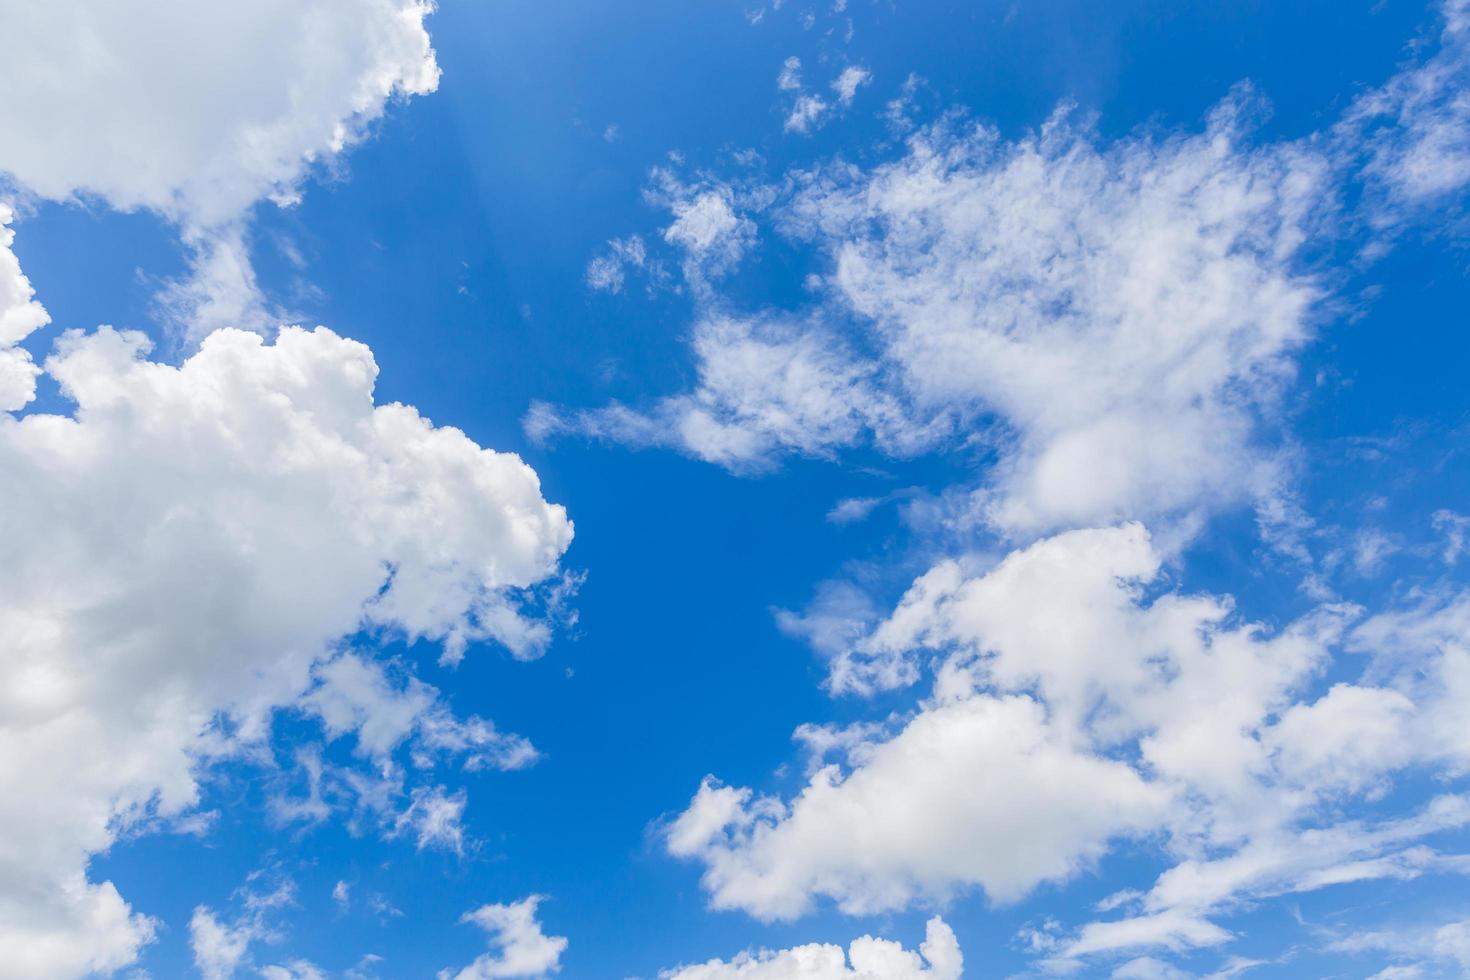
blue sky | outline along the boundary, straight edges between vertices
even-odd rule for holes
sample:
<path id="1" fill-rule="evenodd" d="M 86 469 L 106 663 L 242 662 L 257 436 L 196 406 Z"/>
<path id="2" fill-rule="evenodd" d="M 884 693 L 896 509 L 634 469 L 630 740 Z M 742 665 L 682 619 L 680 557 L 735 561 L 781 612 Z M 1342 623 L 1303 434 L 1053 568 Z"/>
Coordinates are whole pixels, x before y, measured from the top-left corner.
<path id="1" fill-rule="evenodd" d="M 228 14 L 153 0 L 129 16 L 73 1 L 1 12 L 0 132 L 0 393 L 0 730 L 0 977 L 670 977 L 674 980 L 1061 976 L 1454 977 L 1470 974 L 1470 698 L 1465 193 L 1470 184 L 1470 10 L 1464 2 L 938 3 L 874 0 L 608 4 L 384 0 L 244 3 Z"/>

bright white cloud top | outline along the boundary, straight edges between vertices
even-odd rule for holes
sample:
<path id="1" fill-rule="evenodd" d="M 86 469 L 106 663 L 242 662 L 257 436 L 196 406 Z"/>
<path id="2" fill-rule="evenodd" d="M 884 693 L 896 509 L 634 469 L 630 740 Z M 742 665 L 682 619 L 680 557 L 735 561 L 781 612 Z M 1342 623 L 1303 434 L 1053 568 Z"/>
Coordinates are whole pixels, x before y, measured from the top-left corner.
<path id="1" fill-rule="evenodd" d="M 156 928 L 108 884 L 85 879 L 87 860 L 132 825 L 182 814 L 198 801 L 197 767 L 212 758 L 237 754 L 268 734 L 272 711 L 301 699 L 337 641 L 365 626 L 444 642 L 451 651 L 472 640 L 496 639 L 521 655 L 535 655 L 546 629 L 520 615 L 514 593 L 552 576 L 573 532 L 562 508 L 544 502 L 535 473 L 516 457 L 482 449 L 457 430 L 435 427 L 408 406 L 372 404 L 376 366 L 368 349 L 325 330 L 286 329 L 272 345 L 245 331 L 218 331 L 179 367 L 148 360 L 142 336 L 105 329 L 65 335 L 45 368 L 77 406 L 72 416 L 0 417 L 1 630 L 10 639 L 4 665 L 0 778 L 4 783 L 0 946 L 13 951 L 0 970 L 6 976 L 73 975 L 125 966 Z M 308 698 L 333 730 L 356 729 L 365 753 L 389 749 L 429 708 L 423 693 L 406 715 L 385 715 L 382 684 L 355 682 L 351 659 L 325 666 L 325 684 Z M 490 736 L 450 732 L 441 710 L 427 737 L 474 743 Z"/>
<path id="2" fill-rule="evenodd" d="M 926 937 L 917 952 L 907 950 L 899 943 L 867 936 L 854 940 L 846 952 L 839 945 L 813 944 L 778 951 L 764 950 L 740 953 L 730 961 L 712 960 L 703 964 L 683 967 L 661 973 L 661 980 L 958 980 L 963 974 L 963 958 L 954 932 L 936 916 L 927 924 Z"/>
<path id="3" fill-rule="evenodd" d="M 7 57 L 0 59 L 0 90 L 25 94 L 0 101 L 0 129 L 9 134 L 0 150 L 0 175 L 25 193 L 54 201 L 99 199 L 117 210 L 150 209 L 177 223 L 193 251 L 191 273 L 159 297 L 179 328 L 195 343 L 217 327 L 233 326 L 269 332 L 280 317 L 258 289 L 244 226 L 255 203 L 270 199 L 287 206 L 298 198 L 301 182 L 314 169 L 328 166 L 363 136 L 393 98 L 433 92 L 440 74 L 424 22 L 434 5 L 423 0 L 276 0 L 215 6 L 173 0 L 127 5 L 77 0 L 52 3 L 7 5 L 0 16 Z"/>
<path id="4" fill-rule="evenodd" d="M 1319 696 L 1310 693 L 1359 611 L 1331 604 L 1272 635 L 1256 624 L 1233 625 L 1229 599 L 1168 593 L 1145 600 L 1161 561 L 1141 525 L 1071 532 L 1033 544 L 975 578 L 948 562 L 924 575 L 866 648 L 880 659 L 937 654 L 933 695 L 895 736 L 872 732 L 847 747 L 848 765 L 829 764 L 790 802 L 707 782 L 666 832 L 669 852 L 705 863 L 704 884 L 715 908 L 740 908 L 762 919 L 795 918 L 825 896 L 853 915 L 946 900 L 977 886 L 998 904 L 1015 902 L 1043 882 L 1063 881 L 1091 866 L 1122 835 L 1162 834 L 1177 863 L 1147 895 L 1121 902 L 1132 914 L 1086 925 L 1074 938 L 1048 937 L 1059 963 L 1119 948 L 1216 946 L 1231 934 L 1208 918 L 1261 895 L 1312 890 L 1345 881 L 1414 875 L 1437 864 L 1455 865 L 1421 843 L 1424 836 L 1470 824 L 1470 797 L 1446 792 L 1413 816 L 1381 822 L 1341 821 L 1342 806 L 1373 798 L 1385 776 L 1419 763 L 1449 775 L 1465 772 L 1462 695 L 1462 603 L 1371 619 L 1354 630 L 1350 644 L 1398 661 L 1393 671 L 1369 670 L 1379 683 L 1339 684 Z"/>
<path id="5" fill-rule="evenodd" d="M 42 305 L 33 298 L 34 291 L 12 249 L 14 233 L 10 226 L 14 211 L 7 205 L 0 203 L 0 411 L 14 411 L 22 408 L 35 397 L 35 380 L 39 372 L 28 350 L 15 346 L 51 321 L 49 315 Z"/>
<path id="6" fill-rule="evenodd" d="M 0 127 L 10 134 L 0 152 L 0 167 L 30 192 L 54 200 L 96 195 L 117 209 L 151 208 L 187 225 L 208 229 L 237 219 L 257 201 L 270 197 L 290 198 L 311 165 L 327 162 L 364 134 L 392 96 L 431 93 L 440 79 L 424 21 L 433 5 L 417 0 L 273 0 L 216 7 L 175 0 L 125 6 L 81 0 L 59 0 L 53 3 L 8 5 L 0 17 L 0 34 L 6 38 L 6 57 L 0 69 L 0 88 L 28 94 L 0 106 Z"/>

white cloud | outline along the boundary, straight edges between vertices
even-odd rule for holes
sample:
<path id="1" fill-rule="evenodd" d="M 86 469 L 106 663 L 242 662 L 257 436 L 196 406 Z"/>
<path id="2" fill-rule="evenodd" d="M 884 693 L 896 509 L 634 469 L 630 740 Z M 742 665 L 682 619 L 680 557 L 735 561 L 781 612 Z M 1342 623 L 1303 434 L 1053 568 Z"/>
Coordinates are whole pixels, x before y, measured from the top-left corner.
<path id="1" fill-rule="evenodd" d="M 1376 615 L 1357 628 L 1350 637 L 1350 647 L 1376 657 L 1376 673 L 1386 676 L 1391 687 L 1416 705 L 1416 717 L 1391 728 L 1387 721 L 1379 721 L 1380 743 L 1390 742 L 1393 731 L 1403 731 L 1403 741 L 1396 751 L 1412 750 L 1415 755 L 1441 764 L 1457 775 L 1470 774 L 1470 727 L 1465 724 L 1465 705 L 1470 702 L 1470 592 L 1445 593 L 1422 593 L 1402 609 Z"/>
<path id="2" fill-rule="evenodd" d="M 728 962 L 719 960 L 662 972 L 660 980 L 958 980 L 963 974 L 963 961 L 958 942 L 952 930 L 937 916 L 927 923 L 925 940 L 916 952 L 907 950 L 899 943 L 867 936 L 854 940 L 845 953 L 839 945 L 811 944 L 778 951 L 764 950 L 741 953 Z"/>
<path id="3" fill-rule="evenodd" d="M 485 451 L 455 429 L 436 428 L 406 405 L 373 406 L 375 365 L 368 349 L 325 330 L 287 329 L 269 346 L 254 334 L 221 330 L 179 367 L 147 360 L 142 336 L 105 329 L 64 335 L 45 368 L 77 406 L 73 415 L 0 416 L 0 632 L 10 639 L 0 681 L 0 779 L 8 788 L 0 812 L 0 976 L 70 976 L 125 967 L 153 934 L 154 922 L 130 909 L 111 883 L 86 880 L 87 863 L 124 831 L 185 813 L 198 802 L 200 766 L 268 736 L 273 710 L 294 704 L 340 638 L 364 627 L 443 642 L 453 652 L 472 641 L 499 639 L 521 655 L 535 655 L 547 632 L 517 612 L 519 592 L 552 574 L 572 535 L 564 511 L 543 501 L 536 475 L 515 456 Z M 370 746 L 391 743 L 395 725 L 361 714 Z M 468 751 L 496 751 L 461 732 Z M 436 738 L 421 717 L 419 740 Z M 414 832 L 448 825 L 425 819 Z"/>
<path id="4" fill-rule="evenodd" d="M 184 238 L 191 248 L 186 276 L 163 284 L 154 300 L 154 312 L 163 323 L 177 334 L 195 342 L 217 329 L 232 327 L 269 335 L 281 324 L 297 318 L 270 303 L 259 288 L 250 256 L 247 230 L 242 222 L 205 231 L 187 231 Z"/>
<path id="5" fill-rule="evenodd" d="M 250 947 L 258 941 L 275 942 L 280 940 L 281 934 L 267 923 L 270 913 L 294 904 L 295 883 L 272 869 L 261 869 L 248 874 L 244 885 L 235 893 L 244 909 L 232 922 L 226 922 L 212 909 L 204 905 L 196 906 L 189 922 L 189 942 L 195 965 L 204 980 L 230 980 L 251 964 Z M 299 960 L 288 966 L 266 966 L 258 972 L 268 980 L 325 980 L 320 971 L 307 961 Z M 260 883 L 274 886 L 265 891 L 256 890 Z"/>
<path id="6" fill-rule="evenodd" d="M 720 185 L 702 189 L 685 187 L 666 177 L 662 183 L 675 219 L 663 232 L 664 241 L 679 246 L 689 255 L 685 265 L 686 278 L 697 284 L 703 276 L 719 276 L 734 267 L 754 240 L 755 227 L 751 220 L 735 213 L 733 192 L 727 187 Z"/>
<path id="7" fill-rule="evenodd" d="M 832 88 L 837 95 L 839 103 L 844 107 L 851 105 L 860 87 L 871 82 L 872 74 L 865 69 L 855 66 L 849 66 L 842 71 L 838 78 L 833 81 Z"/>
<path id="8" fill-rule="evenodd" d="M 695 329 L 694 344 L 700 386 L 691 394 L 667 398 L 645 413 L 621 406 L 565 415 L 544 404 L 533 406 L 526 423 L 529 434 L 540 440 L 568 431 L 644 446 L 670 446 L 695 457 L 739 471 L 756 471 L 770 467 L 785 452 L 827 457 L 834 448 L 856 444 L 866 431 L 877 431 L 882 439 L 892 439 L 896 452 L 917 435 L 900 425 L 898 406 L 891 405 L 873 378 L 871 366 L 849 356 L 834 339 L 785 321 L 754 321 L 718 316 L 702 321 Z"/>
<path id="9" fill-rule="evenodd" d="M 326 162 L 362 136 L 393 96 L 434 91 L 439 74 L 423 21 L 433 6 L 420 0 L 277 0 L 206 8 L 186 0 L 154 0 L 125 7 L 74 0 L 57 0 L 43 4 L 7 5 L 0 21 L 6 56 L 0 60 L 0 89 L 27 94 L 0 104 L 0 129 L 8 134 L 0 153 L 0 168 L 33 193 L 54 200 L 96 195 L 119 210 L 152 209 L 184 224 L 205 228 L 230 223 L 264 197 L 290 197 L 312 164 Z"/>
<path id="10" fill-rule="evenodd" d="M 1292 454 L 1282 436 L 1280 398 L 1325 306 L 1304 245 L 1351 234 L 1362 214 L 1343 205 L 1363 171 L 1401 196 L 1429 201 L 1470 174 L 1470 104 L 1465 95 L 1470 29 L 1465 0 L 1447 0 L 1439 53 L 1405 67 L 1388 85 L 1357 100 L 1338 124 L 1296 142 L 1260 142 L 1250 127 L 1261 108 L 1244 85 L 1213 110 L 1201 132 L 1104 139 L 1064 106 L 1034 134 L 1014 140 L 954 115 L 912 134 L 901 159 L 865 170 L 840 159 L 770 186 L 775 227 L 826 256 L 816 308 L 799 313 L 756 310 L 745 321 L 802 323 L 810 338 L 773 345 L 770 356 L 840 365 L 831 377 L 862 379 L 843 409 L 850 424 L 830 428 L 819 414 L 801 431 L 770 439 L 755 399 L 785 393 L 754 387 L 741 415 L 723 419 L 704 448 L 670 432 L 669 407 L 709 398 L 703 387 L 647 410 L 617 406 L 598 417 L 600 433 L 641 443 L 663 442 L 741 472 L 764 468 L 786 453 L 827 456 L 872 437 L 887 452 L 986 447 L 995 459 L 958 523 L 982 523 L 1022 541 L 1058 529 L 1140 519 L 1185 532 L 1211 511 L 1249 501 L 1267 511 L 1279 505 Z M 833 107 L 803 89 L 799 59 L 791 58 L 776 83 L 790 101 L 789 128 L 810 128 Z M 834 83 L 838 101 L 858 86 L 863 69 L 852 66 Z M 707 296 L 702 319 L 732 320 L 728 305 Z M 695 330 L 700 376 L 709 368 L 708 332 Z M 1363 550 L 1366 569 L 1385 552 Z"/>
<path id="11" fill-rule="evenodd" d="M 1354 791 L 1362 789 L 1383 773 L 1407 764 L 1419 751 L 1409 734 L 1416 708 L 1413 702 L 1399 691 L 1339 683 L 1317 702 L 1296 704 L 1285 712 L 1272 730 L 1268 741 L 1280 753 L 1276 763 L 1283 776 L 1295 783 L 1323 788 L 1338 787 Z M 1350 741 L 1340 739 L 1343 732 L 1354 733 Z"/>
<path id="12" fill-rule="evenodd" d="M 196 967 L 204 980 L 232 980 L 244 959 L 250 945 L 260 934 L 254 920 L 244 920 L 233 925 L 223 924 L 210 909 L 200 905 L 194 911 L 189 923 L 190 945 Z"/>
<path id="13" fill-rule="evenodd" d="M 866 914 L 936 902 L 979 887 L 995 902 L 1014 901 L 1042 882 L 1064 880 L 1087 869 L 1125 835 L 1160 846 L 1173 863 L 1147 892 L 1122 893 L 1098 907 L 1122 916 L 1052 933 L 1040 948 L 1056 968 L 1075 969 L 1093 957 L 1220 945 L 1233 937 L 1216 919 L 1261 898 L 1361 881 L 1462 870 L 1422 842 L 1431 834 L 1470 825 L 1470 802 L 1451 794 L 1397 820 L 1354 818 L 1348 806 L 1380 796 L 1394 772 L 1427 762 L 1462 772 L 1464 686 L 1470 600 L 1434 598 L 1422 608 L 1368 620 L 1354 629 L 1345 645 L 1376 653 L 1362 681 L 1313 689 L 1359 611 L 1326 605 L 1275 631 L 1237 620 L 1229 598 L 1156 591 L 1163 560 L 1140 525 L 1066 532 L 1020 550 L 976 573 L 963 562 L 943 562 L 920 578 L 891 616 L 864 633 L 833 630 L 834 688 L 866 690 L 917 680 L 923 654 L 934 664 L 934 693 L 895 736 L 881 726 L 798 730 L 799 740 L 841 759 L 818 770 L 790 801 L 708 781 L 665 832 L 669 852 L 701 862 L 712 907 L 742 909 L 761 919 L 792 919 L 827 897 L 846 913 Z"/>
<path id="14" fill-rule="evenodd" d="M 850 107 L 859 88 L 871 81 L 871 73 L 859 66 L 847 66 L 830 85 L 836 97 L 835 105 L 820 96 L 804 92 L 801 76 L 801 61 L 794 56 L 786 59 L 777 80 L 777 90 L 792 94 L 784 125 L 784 131 L 805 134 L 821 126 L 833 113 Z"/>
<path id="15" fill-rule="evenodd" d="M 436 753 L 447 752 L 466 755 L 465 768 L 472 770 L 485 768 L 518 769 L 534 763 L 539 755 L 526 739 L 497 731 L 492 723 L 476 716 L 462 721 L 453 715 L 435 688 L 409 676 L 401 688 L 394 685 L 381 665 L 349 652 L 317 667 L 318 684 L 301 699 L 302 708 L 321 717 L 329 737 L 356 732 L 358 754 L 384 761 L 399 744 L 412 737 L 415 761 L 426 768 Z"/>
<path id="16" fill-rule="evenodd" d="M 993 443 L 1000 460 L 973 503 L 976 516 L 1018 536 L 1137 517 L 1180 516 L 1269 493 L 1280 478 L 1272 434 L 1276 395 L 1294 368 L 1293 354 L 1311 336 L 1310 319 L 1320 288 L 1297 268 L 1297 254 L 1326 195 L 1326 161 L 1297 145 L 1246 147 L 1243 97 L 1216 109 L 1203 133 L 1164 139 L 1142 135 L 1106 142 L 1063 113 L 1036 135 L 1012 141 L 985 127 L 947 121 L 916 134 L 901 160 L 866 171 L 841 163 L 789 178 L 794 190 L 772 208 L 781 231 L 815 246 L 831 267 L 817 309 L 801 316 L 768 311 L 745 318 L 750 324 L 793 323 L 779 342 L 765 342 L 767 374 L 818 365 L 816 392 L 835 391 L 834 413 L 790 414 L 787 388 L 754 382 L 742 396 L 712 390 L 707 377 L 726 361 L 722 334 L 705 325 L 694 332 L 701 387 L 648 413 L 613 408 L 624 424 L 604 426 L 604 433 L 639 441 L 670 429 L 662 413 L 689 402 L 740 406 L 714 431 L 715 451 L 681 436 L 661 440 L 737 470 L 790 453 L 823 456 L 872 438 L 884 451 L 904 455 L 929 447 L 960 448 L 954 434 L 968 430 Z M 762 400 L 790 423 L 773 434 Z M 724 312 L 705 315 L 706 324 L 735 321 Z"/>
<path id="17" fill-rule="evenodd" d="M 1387 211 L 1376 215 L 1380 220 L 1390 217 L 1393 208 L 1429 204 L 1470 183 L 1470 95 L 1466 95 L 1470 74 L 1470 7 L 1465 0 L 1443 0 L 1438 9 L 1443 19 L 1438 51 L 1423 63 L 1407 67 L 1381 88 L 1357 98 L 1335 134 L 1344 142 L 1343 152 L 1351 156 L 1366 155 L 1365 173 L 1369 181 L 1386 200 Z"/>
<path id="18" fill-rule="evenodd" d="M 263 967 L 260 972 L 261 980 L 326 980 L 326 975 L 313 964 L 305 960 L 297 960 L 288 964 L 282 965 L 274 965 Z"/>
<path id="19" fill-rule="evenodd" d="M 1122 964 L 1111 972 L 1110 977 L 1114 980 L 1187 980 L 1191 975 L 1170 964 L 1151 957 L 1139 957 Z"/>
<path id="20" fill-rule="evenodd" d="M 1043 708 L 1031 699 L 978 697 L 925 710 L 892 740 L 870 747 L 861 766 L 844 778 L 837 766 L 823 768 L 791 804 L 705 783 L 688 810 L 669 828 L 668 845 L 674 855 L 697 858 L 707 866 L 703 880 L 715 908 L 741 908 L 762 919 L 791 919 L 808 911 L 815 896 L 829 896 L 849 915 L 901 908 L 918 899 L 944 899 L 968 886 L 981 885 L 995 901 L 1014 902 L 1042 880 L 1065 880 L 1102 853 L 1111 837 L 1145 830 L 1160 821 L 1168 799 L 1125 765 L 1078 752 L 1047 724 Z"/>
<path id="21" fill-rule="evenodd" d="M 0 201 L 0 411 L 20 410 L 35 397 L 35 380 L 40 372 L 27 350 L 16 346 L 33 332 L 50 322 L 50 316 L 41 304 L 34 299 L 34 291 L 13 251 L 14 231 L 9 227 L 14 217 L 11 207 Z"/>
<path id="22" fill-rule="evenodd" d="M 1088 922 L 1059 950 L 1050 962 L 1058 968 L 1076 968 L 1085 957 L 1149 948 L 1179 950 L 1220 945 L 1234 937 L 1210 919 L 1266 897 L 1311 891 L 1353 881 L 1414 878 L 1442 863 L 1433 850 L 1416 843 L 1429 834 L 1470 825 L 1470 801 L 1462 796 L 1439 797 L 1416 814 L 1375 825 L 1351 821 L 1322 827 L 1292 828 L 1283 821 L 1261 827 L 1236 850 L 1216 860 L 1185 859 L 1160 875 L 1152 890 L 1141 899 L 1137 912 L 1117 920 Z"/>
<path id="23" fill-rule="evenodd" d="M 787 132 L 806 133 L 817 127 L 827 114 L 830 108 L 826 101 L 817 95 L 803 94 L 797 97 L 784 123 L 784 128 Z"/>
<path id="24" fill-rule="evenodd" d="M 1442 554 L 1442 559 L 1446 565 L 1454 565 L 1465 551 L 1467 529 L 1470 530 L 1470 518 L 1447 509 L 1443 509 L 1435 512 L 1432 516 L 1433 527 L 1445 535 L 1445 543 Z"/>
<path id="25" fill-rule="evenodd" d="M 474 962 L 458 971 L 442 970 L 438 975 L 439 980 L 491 980 L 495 978 L 542 977 L 559 971 L 561 956 L 569 944 L 566 938 L 546 935 L 536 913 L 545 896 L 531 895 L 517 902 L 506 904 L 488 904 L 465 914 L 461 921 L 474 924 L 487 933 L 492 951 L 476 958 Z"/>
<path id="26" fill-rule="evenodd" d="M 1423 969 L 1416 965 L 1399 965 L 1387 967 L 1373 974 L 1367 980 L 1420 980 L 1424 975 Z"/>
<path id="27" fill-rule="evenodd" d="M 799 91 L 802 85 L 800 75 L 801 63 L 799 58 L 793 56 L 787 58 L 783 63 L 782 69 L 778 76 L 777 83 L 778 90 L 785 91 Z"/>
<path id="28" fill-rule="evenodd" d="M 413 832 L 418 850 L 435 847 L 461 854 L 464 848 L 463 816 L 467 803 L 467 797 L 463 789 L 450 795 L 442 786 L 417 788 L 412 793 L 409 805 L 396 819 L 395 833 Z"/>
<path id="29" fill-rule="evenodd" d="M 1347 953 L 1381 952 L 1410 962 L 1388 967 L 1373 976 L 1372 980 L 1414 980 L 1426 976 L 1448 976 L 1447 970 L 1456 970 L 1461 977 L 1470 972 L 1470 919 L 1428 924 L 1419 923 L 1413 926 L 1352 933 L 1332 943 L 1330 949 Z"/>
<path id="30" fill-rule="evenodd" d="M 609 242 L 607 254 L 593 259 L 588 266 L 585 279 L 590 288 L 615 294 L 621 292 L 625 282 L 625 267 L 640 269 L 645 266 L 647 259 L 646 247 L 641 236 L 634 235 L 625 240 L 615 239 Z"/>
<path id="31" fill-rule="evenodd" d="M 269 331 L 280 321 L 255 284 L 243 233 L 251 207 L 268 198 L 289 205 L 312 169 L 329 167 L 382 116 L 390 99 L 432 92 L 440 76 L 423 22 L 434 6 L 425 0 L 264 0 L 216 9 L 184 0 L 155 0 L 123 6 L 79 0 L 56 0 L 42 4 L 7 5 L 0 13 L 0 90 L 26 93 L 0 104 L 0 175 L 30 194 L 51 200 L 100 199 L 119 210 L 152 209 L 178 224 L 192 253 L 190 273 L 159 297 L 163 311 L 195 341 L 221 325 Z"/>
<path id="32" fill-rule="evenodd" d="M 1138 136 L 1102 146 L 1064 115 L 1051 120 L 1039 136 L 1009 143 L 985 128 L 936 127 L 914 138 L 906 158 L 866 174 L 836 168 L 812 178 L 788 210 L 788 227 L 832 255 L 835 300 L 871 326 L 902 396 L 920 419 L 948 411 L 968 420 L 995 414 L 1011 431 L 983 511 L 1002 529 L 1035 530 L 1175 511 L 1241 497 L 1267 477 L 1268 461 L 1254 445 L 1255 421 L 1292 367 L 1290 355 L 1309 335 L 1307 318 L 1318 289 L 1294 270 L 1293 259 L 1321 190 L 1322 162 L 1291 147 L 1244 148 L 1240 143 L 1238 103 L 1226 103 L 1202 134 L 1163 141 Z"/>

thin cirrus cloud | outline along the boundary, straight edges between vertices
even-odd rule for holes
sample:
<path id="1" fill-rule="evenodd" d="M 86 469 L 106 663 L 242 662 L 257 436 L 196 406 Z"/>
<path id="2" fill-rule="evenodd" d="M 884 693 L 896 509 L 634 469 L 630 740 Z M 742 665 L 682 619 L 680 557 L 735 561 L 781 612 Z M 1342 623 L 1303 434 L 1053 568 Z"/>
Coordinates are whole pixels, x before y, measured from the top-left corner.
<path id="1" fill-rule="evenodd" d="M 967 437 L 983 424 L 999 458 L 969 499 L 969 519 L 1015 538 L 1130 519 L 1184 521 L 1245 500 L 1271 507 L 1289 479 L 1290 448 L 1283 443 L 1279 401 L 1302 349 L 1318 332 L 1328 292 L 1307 245 L 1333 240 L 1359 221 L 1388 225 L 1470 181 L 1470 118 L 1460 85 L 1468 66 L 1464 4 L 1447 4 L 1437 51 L 1352 102 L 1336 125 L 1284 144 L 1252 142 L 1259 98 L 1244 86 L 1222 101 L 1198 133 L 1104 139 L 1064 106 L 1034 135 L 1009 140 L 985 125 L 951 117 L 912 133 L 899 160 L 863 169 L 842 161 L 790 174 L 774 186 L 718 185 L 747 221 L 765 215 L 775 231 L 812 248 L 825 270 L 809 278 L 819 297 L 809 310 L 740 312 L 708 293 L 693 332 L 694 389 L 647 405 L 575 410 L 533 405 L 527 431 L 542 439 L 572 432 L 639 445 L 664 445 L 743 473 L 767 471 L 791 454 L 826 458 L 868 442 L 894 457 L 971 448 Z M 778 380 L 732 388 L 728 382 L 759 359 Z M 1360 211 L 1349 214 L 1339 202 L 1347 188 L 1364 188 Z M 799 62 L 789 61 L 778 87 L 800 91 Z"/>
<path id="2" fill-rule="evenodd" d="M 1310 336 L 1309 311 L 1320 290 L 1292 264 L 1322 180 L 1321 160 L 1294 148 L 1249 149 L 1239 145 L 1239 103 L 1219 109 L 1204 134 L 1162 141 L 1141 137 L 1101 147 L 1087 128 L 1062 115 L 1041 136 L 1010 143 L 986 128 L 945 122 L 915 136 L 904 159 L 865 173 L 842 166 L 795 176 L 797 190 L 774 208 L 778 228 L 813 245 L 832 262 L 823 302 L 811 315 L 709 313 L 694 331 L 697 388 L 643 411 L 627 408 L 540 414 L 533 435 L 568 430 L 640 443 L 648 432 L 692 455 L 742 471 L 766 469 L 789 454 L 824 456 L 869 440 L 898 457 L 955 444 L 956 432 L 993 415 L 1005 422 L 1003 463 L 977 504 L 991 523 L 1021 532 L 1194 507 L 1203 499 L 1237 498 L 1271 485 L 1271 454 L 1253 447 L 1254 423 L 1291 367 L 1291 354 Z M 758 358 L 779 366 L 774 381 L 731 386 Z M 862 323 L 857 333 L 835 326 Z"/>
<path id="3" fill-rule="evenodd" d="M 192 343 L 222 325 L 269 332 L 281 319 L 257 288 L 248 250 L 248 211 L 268 198 L 289 207 L 312 168 L 328 165 L 367 133 L 391 99 L 433 92 L 440 76 L 424 21 L 434 6 L 423 0 L 272 0 L 215 7 L 174 0 L 124 6 L 60 0 L 46 4 L 8 4 L 0 17 L 6 55 L 0 62 L 0 89 L 26 94 L 0 104 L 0 129 L 8 133 L 0 152 L 0 177 L 23 193 L 52 201 L 100 200 L 121 212 L 148 208 L 177 225 L 192 254 L 190 275 L 164 289 L 159 304 Z"/>

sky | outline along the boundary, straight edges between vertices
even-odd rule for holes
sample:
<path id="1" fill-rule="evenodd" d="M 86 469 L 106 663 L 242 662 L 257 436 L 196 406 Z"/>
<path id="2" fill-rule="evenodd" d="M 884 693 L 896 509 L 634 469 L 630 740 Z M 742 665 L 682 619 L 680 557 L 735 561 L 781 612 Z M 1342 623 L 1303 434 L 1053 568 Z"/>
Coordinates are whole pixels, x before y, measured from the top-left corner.
<path id="1" fill-rule="evenodd" d="M 1470 6 L 1466 1 L 804 0 L 544 4 L 513 0 L 56 1 L 0 4 L 0 707 L 0 978 L 866 980 L 1051 977 L 1454 978 L 1470 974 L 1470 502 L 1466 501 Z"/>

